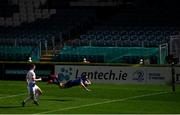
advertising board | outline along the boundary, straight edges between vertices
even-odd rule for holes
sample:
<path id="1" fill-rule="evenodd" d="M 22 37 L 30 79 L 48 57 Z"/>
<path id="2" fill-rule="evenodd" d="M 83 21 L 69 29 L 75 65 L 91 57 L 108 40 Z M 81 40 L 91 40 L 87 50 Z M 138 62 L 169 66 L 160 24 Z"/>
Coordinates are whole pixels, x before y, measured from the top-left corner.
<path id="1" fill-rule="evenodd" d="M 55 71 L 58 75 L 59 80 L 61 81 L 65 80 L 74 79 L 84 74 L 88 75 L 89 79 L 96 83 L 121 83 L 121 84 L 125 83 L 144 84 L 149 83 L 151 84 L 156 83 L 160 83 L 162 84 L 167 83 L 171 80 L 170 73 L 170 68 L 166 67 L 133 67 L 127 66 L 129 67 L 109 66 L 92 66 L 86 65 L 88 66 L 80 65 L 56 65 L 55 67 Z"/>

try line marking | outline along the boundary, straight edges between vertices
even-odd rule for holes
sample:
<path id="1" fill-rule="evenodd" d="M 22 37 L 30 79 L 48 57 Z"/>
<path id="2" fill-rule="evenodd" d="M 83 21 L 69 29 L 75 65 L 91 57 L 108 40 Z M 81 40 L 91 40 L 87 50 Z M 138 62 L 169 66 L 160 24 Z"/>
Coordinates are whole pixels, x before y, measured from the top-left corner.
<path id="1" fill-rule="evenodd" d="M 37 113 L 35 114 L 43 114 L 55 112 L 62 111 L 66 110 L 77 109 L 85 107 L 90 107 L 91 106 L 105 104 L 109 103 L 118 102 L 126 101 L 132 99 L 141 98 L 142 97 L 146 97 L 150 96 L 164 94 L 169 92 L 160 92 L 158 93 L 145 94 L 143 95 L 135 96 L 124 98 L 113 100 L 106 101 L 97 103 L 88 104 L 77 106 L 64 108 L 55 110 L 48 111 Z"/>

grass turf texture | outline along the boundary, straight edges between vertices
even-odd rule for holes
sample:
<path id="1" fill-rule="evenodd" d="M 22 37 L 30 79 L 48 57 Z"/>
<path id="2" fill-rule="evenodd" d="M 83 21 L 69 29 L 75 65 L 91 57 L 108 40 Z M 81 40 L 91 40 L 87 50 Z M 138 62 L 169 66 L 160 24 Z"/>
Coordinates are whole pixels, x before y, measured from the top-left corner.
<path id="1" fill-rule="evenodd" d="M 173 113 L 180 114 L 180 85 L 176 85 L 176 92 L 171 92 L 171 86 L 165 85 L 128 85 L 123 84 L 119 85 L 115 84 L 92 84 L 89 88 L 93 90 L 89 92 L 84 91 L 81 87 L 75 87 L 68 89 L 60 89 L 55 85 L 47 85 L 46 82 L 39 82 L 38 85 L 43 91 L 43 95 L 40 98 L 40 105 L 38 106 L 34 105 L 32 102 L 28 103 L 25 107 L 22 107 L 21 103 L 23 99 L 27 97 L 26 85 L 25 81 L 0 81 L 0 114 L 37 114 L 41 113 L 54 114 L 135 114 L 141 114 L 139 113 L 148 114 L 169 114 Z"/>

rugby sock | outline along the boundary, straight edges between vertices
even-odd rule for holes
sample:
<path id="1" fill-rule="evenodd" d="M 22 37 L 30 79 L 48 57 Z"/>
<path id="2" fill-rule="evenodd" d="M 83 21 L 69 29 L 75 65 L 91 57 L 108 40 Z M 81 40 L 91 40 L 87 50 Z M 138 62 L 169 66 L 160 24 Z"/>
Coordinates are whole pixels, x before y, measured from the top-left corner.
<path id="1" fill-rule="evenodd" d="M 28 96 L 24 101 L 24 103 L 29 102 L 27 101 L 31 100 L 31 96 Z"/>

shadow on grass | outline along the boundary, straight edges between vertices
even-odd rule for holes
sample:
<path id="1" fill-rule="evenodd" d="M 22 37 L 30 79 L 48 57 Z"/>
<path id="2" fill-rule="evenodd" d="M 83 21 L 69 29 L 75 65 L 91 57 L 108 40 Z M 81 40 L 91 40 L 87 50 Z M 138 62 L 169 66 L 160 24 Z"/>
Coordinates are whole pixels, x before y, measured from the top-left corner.
<path id="1" fill-rule="evenodd" d="M 18 105 L 20 106 L 0 106 L 0 108 L 5 108 L 3 109 L 8 108 L 22 108 L 22 106 Z"/>
<path id="2" fill-rule="evenodd" d="M 43 100 L 52 101 L 56 101 L 67 102 L 65 101 L 69 102 L 67 101 L 72 101 L 74 100 L 66 99 L 40 99 Z"/>

